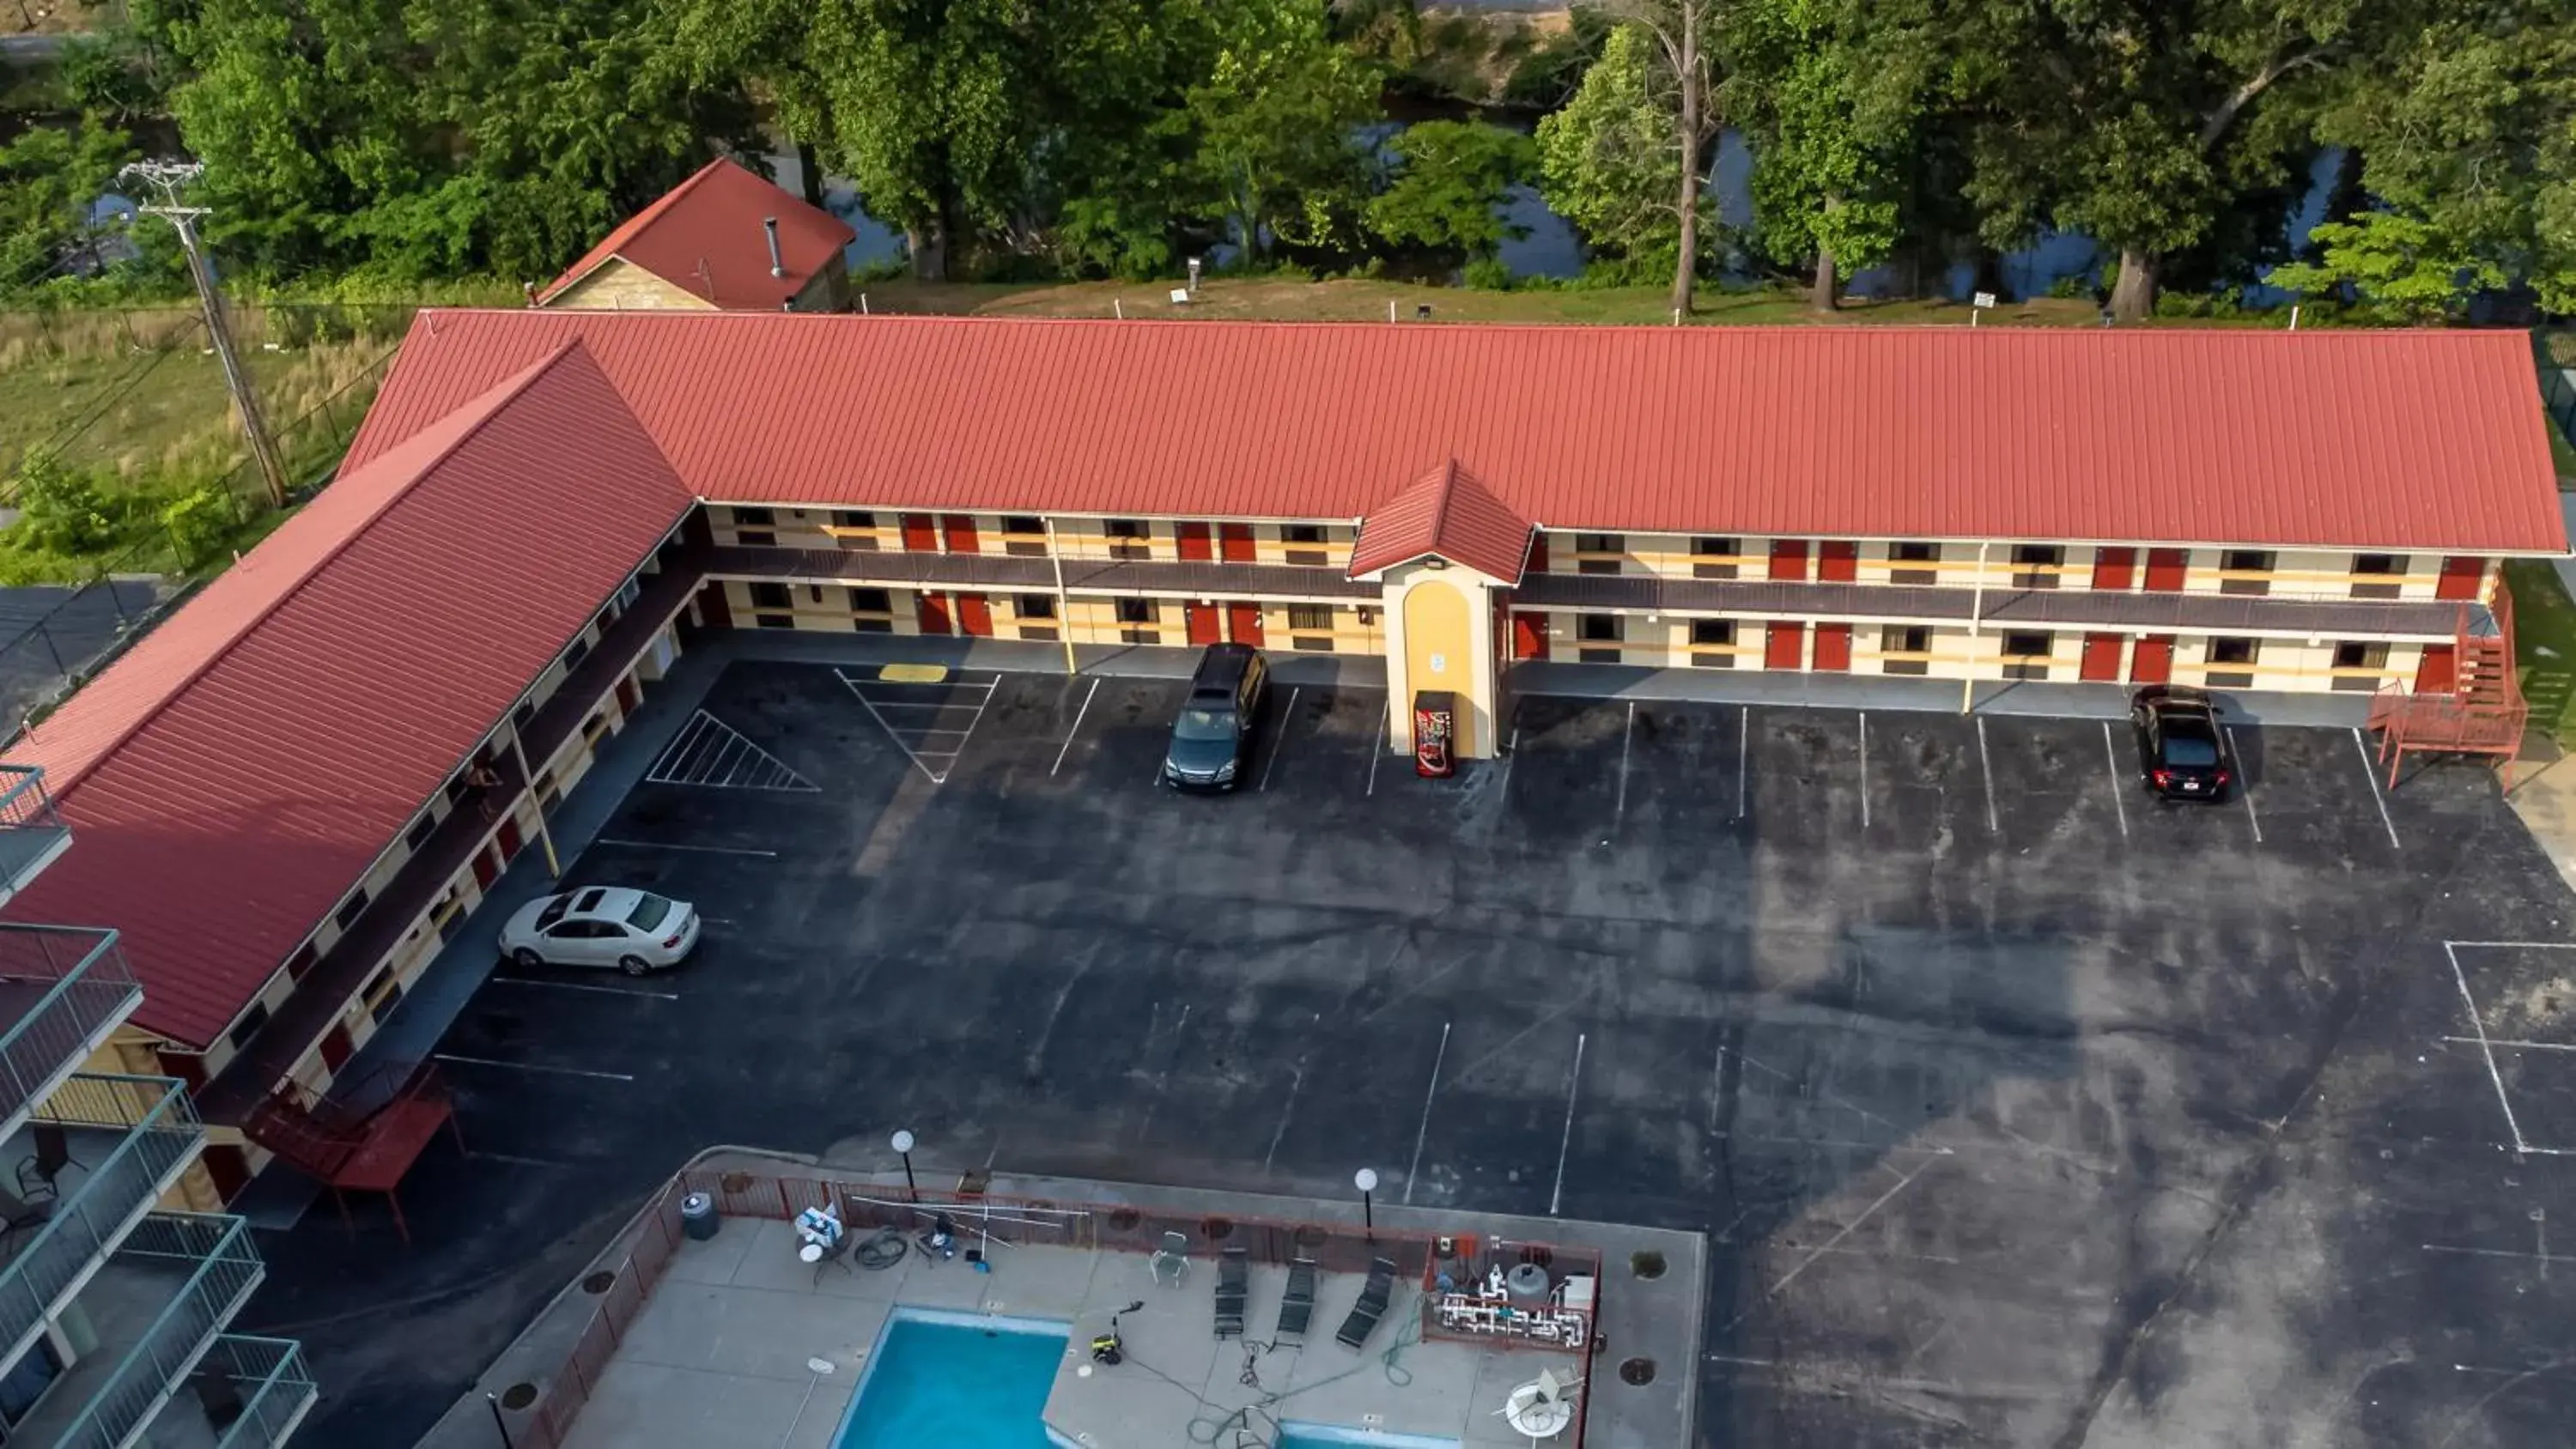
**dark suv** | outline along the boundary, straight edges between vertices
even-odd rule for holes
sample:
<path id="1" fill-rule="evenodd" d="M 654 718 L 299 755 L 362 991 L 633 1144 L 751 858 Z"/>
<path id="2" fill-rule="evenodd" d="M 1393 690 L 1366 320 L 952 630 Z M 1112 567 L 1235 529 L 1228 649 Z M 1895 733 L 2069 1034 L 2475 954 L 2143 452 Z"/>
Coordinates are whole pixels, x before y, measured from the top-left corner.
<path id="1" fill-rule="evenodd" d="M 2235 760 L 2208 693 L 2185 686 L 2150 686 L 2135 692 L 2132 713 L 2144 783 L 2151 792 L 2168 800 L 2224 800 L 2236 776 Z"/>
<path id="2" fill-rule="evenodd" d="M 1221 643 L 1208 647 L 1193 675 L 1190 694 L 1175 721 L 1163 771 L 1164 781 L 1180 790 L 1232 790 L 1248 767 L 1255 745 L 1258 722 L 1268 686 L 1268 666 L 1262 652 L 1245 644 Z"/>

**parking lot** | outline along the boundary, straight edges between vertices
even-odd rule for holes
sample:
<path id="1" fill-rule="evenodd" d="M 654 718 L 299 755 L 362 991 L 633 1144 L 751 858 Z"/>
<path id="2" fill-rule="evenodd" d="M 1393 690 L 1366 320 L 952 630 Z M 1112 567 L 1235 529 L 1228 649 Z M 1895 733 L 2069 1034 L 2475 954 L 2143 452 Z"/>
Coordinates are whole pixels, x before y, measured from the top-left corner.
<path id="1" fill-rule="evenodd" d="M 2576 970 L 2565 891 L 2479 768 L 2436 766 L 2385 791 L 2355 731 L 2238 728 L 2248 788 L 2222 806 L 2159 806 L 2138 790 L 2127 728 L 2098 721 L 1527 697 L 1509 710 L 1510 755 L 1428 782 L 1383 750 L 1383 691 L 1283 683 L 1238 794 L 1184 799 L 1157 781 L 1180 681 L 741 662 L 731 666 L 568 876 L 691 899 L 709 920 L 697 958 L 649 980 L 502 970 L 441 1043 L 470 1155 L 427 1159 L 405 1199 L 423 1246 L 399 1264 L 319 1215 L 293 1235 L 250 1322 L 263 1332 L 323 1326 L 330 1444 L 407 1444 L 647 1186 L 700 1146 L 727 1141 L 887 1162 L 886 1133 L 910 1127 L 933 1174 L 976 1168 L 1338 1195 L 1364 1165 L 1401 1201 L 1705 1229 L 1721 1246 L 1702 1364 L 1706 1445 L 2550 1443 L 2576 1401 L 2562 1368 L 2571 1277 L 2548 1239 L 2576 1165 Z"/>

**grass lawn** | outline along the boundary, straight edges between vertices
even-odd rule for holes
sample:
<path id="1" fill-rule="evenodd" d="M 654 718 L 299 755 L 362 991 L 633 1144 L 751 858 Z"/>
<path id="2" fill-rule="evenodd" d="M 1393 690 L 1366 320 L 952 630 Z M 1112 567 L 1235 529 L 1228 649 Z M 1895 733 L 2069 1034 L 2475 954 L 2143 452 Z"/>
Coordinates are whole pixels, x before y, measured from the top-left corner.
<path id="1" fill-rule="evenodd" d="M 194 461 L 243 455 L 218 361 L 197 347 L 183 347 L 160 353 L 103 353 L 57 358 L 31 358 L 0 371 L 0 478 L 12 473 L 28 450 L 46 444 L 77 423 L 88 422 L 61 450 L 62 461 L 75 466 L 108 465 L 131 477 Z M 282 430 L 362 371 L 388 344 L 360 341 L 276 352 L 252 351 L 245 356 L 273 426 Z M 331 405 L 363 408 L 366 399 L 353 393 Z"/>
<path id="2" fill-rule="evenodd" d="M 2514 601 L 2517 665 L 2523 690 L 2532 707 L 2531 725 L 2548 733 L 2562 745 L 2576 749 L 2576 600 L 2572 600 L 2551 564 L 2545 560 L 2511 560 L 2504 565 Z"/>
<path id="3" fill-rule="evenodd" d="M 1079 317 L 1198 318 L 1311 321 L 1384 321 L 1391 303 L 1402 320 L 1412 321 L 1419 306 L 1430 306 L 1433 321 L 1667 326 L 1671 320 L 1662 286 L 1497 292 L 1368 279 L 1315 282 L 1270 278 L 1212 278 L 1186 306 L 1170 302 L 1171 282 L 1096 282 L 1024 284 L 924 283 L 901 279 L 860 284 L 872 311 L 1032 317 Z M 1967 325 L 1972 308 L 1938 299 L 1850 303 L 1831 315 L 1815 313 L 1797 296 L 1774 290 L 1726 292 L 1702 289 L 1689 324 L 1902 324 Z M 2098 324 L 2098 310 L 2089 300 L 2041 298 L 1991 311 L 1981 325 L 2077 326 Z"/>

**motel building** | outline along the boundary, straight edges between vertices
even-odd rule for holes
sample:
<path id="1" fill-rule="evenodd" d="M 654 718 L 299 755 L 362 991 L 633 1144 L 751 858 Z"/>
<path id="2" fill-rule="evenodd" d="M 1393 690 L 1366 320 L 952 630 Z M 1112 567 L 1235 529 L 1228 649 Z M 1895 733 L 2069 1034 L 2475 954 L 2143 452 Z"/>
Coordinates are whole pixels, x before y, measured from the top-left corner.
<path id="1" fill-rule="evenodd" d="M 2519 722 L 2500 560 L 2567 552 L 2529 349 L 2519 334 L 1808 328 L 1611 329 L 892 318 L 781 312 L 424 310 L 335 480 L 280 529 L 4 750 L 82 844 L 18 886 L 7 920 L 113 929 L 140 994 L 100 1040 L 101 1067 L 180 1082 L 205 1141 L 174 1178 L 173 1200 L 212 1212 L 264 1171 L 298 1171 L 344 1192 L 389 1192 L 445 1119 L 434 1079 L 369 1043 L 514 862 L 556 872 L 547 822 L 678 659 L 718 629 L 927 636 L 1182 651 L 1227 639 L 1384 669 L 1390 750 L 1407 750 L 1415 695 L 1453 694 L 1464 757 L 1503 748 L 1515 672 L 1545 662 L 1559 688 L 1645 672 L 2205 685 L 2242 694 L 2348 695 L 2415 748 L 2484 748 Z"/>

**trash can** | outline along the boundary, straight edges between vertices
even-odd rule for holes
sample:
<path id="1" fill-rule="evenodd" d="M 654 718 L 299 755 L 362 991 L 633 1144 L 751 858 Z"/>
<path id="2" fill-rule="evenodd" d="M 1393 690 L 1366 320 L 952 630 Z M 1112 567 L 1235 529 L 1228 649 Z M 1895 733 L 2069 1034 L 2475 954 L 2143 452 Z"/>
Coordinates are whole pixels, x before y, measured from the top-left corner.
<path id="1" fill-rule="evenodd" d="M 714 1198 L 709 1193 L 698 1191 L 685 1194 L 680 1209 L 684 1236 L 691 1240 L 702 1241 L 711 1239 L 718 1233 L 720 1218 Z"/>

